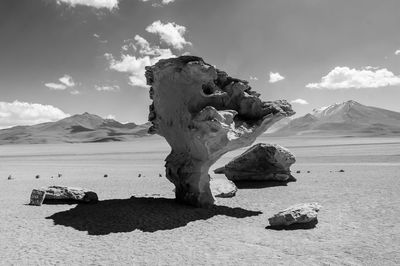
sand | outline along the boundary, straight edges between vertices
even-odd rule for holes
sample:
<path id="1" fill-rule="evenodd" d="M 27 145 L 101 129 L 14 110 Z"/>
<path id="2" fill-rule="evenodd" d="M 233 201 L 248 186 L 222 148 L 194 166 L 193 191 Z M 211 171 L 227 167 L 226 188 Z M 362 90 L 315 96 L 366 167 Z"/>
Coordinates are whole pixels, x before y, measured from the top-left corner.
<path id="1" fill-rule="evenodd" d="M 242 185 L 233 199 L 217 199 L 217 206 L 209 210 L 198 209 L 176 204 L 173 200 L 173 186 L 165 179 L 163 161 L 170 148 L 160 137 L 150 137 L 128 142 L 85 144 L 12 145 L 0 146 L 0 265 L 7 265 L 258 265 L 400 265 L 400 138 L 260 138 L 259 141 L 278 143 L 289 148 L 297 157 L 297 163 L 292 167 L 292 171 L 300 170 L 301 174 L 294 174 L 298 181 L 285 186 L 257 185 Z M 26 205 L 32 189 L 53 184 L 84 187 L 97 191 L 100 202 L 94 205 L 44 205 L 40 207 Z M 322 205 L 317 226 L 313 229 L 283 231 L 267 230 L 269 216 L 291 205 L 304 202 L 318 202 Z M 212 169 L 218 168 L 245 149 L 225 155 Z M 16 179 L 7 181 L 10 174 Z M 61 178 L 56 177 L 58 173 L 64 174 Z M 34 179 L 40 173 L 41 179 Z M 340 168 L 346 172 L 339 173 Z"/>

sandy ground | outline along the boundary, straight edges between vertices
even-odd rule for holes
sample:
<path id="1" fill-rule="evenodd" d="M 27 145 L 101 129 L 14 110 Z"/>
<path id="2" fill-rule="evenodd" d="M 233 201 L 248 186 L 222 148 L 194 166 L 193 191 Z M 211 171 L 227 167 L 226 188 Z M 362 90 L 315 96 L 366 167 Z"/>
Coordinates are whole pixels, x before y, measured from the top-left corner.
<path id="1" fill-rule="evenodd" d="M 173 200 L 172 185 L 158 173 L 164 174 L 163 161 L 169 150 L 168 145 L 159 137 L 150 137 L 127 143 L 28 145 L 0 146 L 0 265 L 261 265 L 400 265 L 400 138 L 262 138 L 258 141 L 279 143 L 289 148 L 297 157 L 298 162 L 292 167 L 292 171 L 300 170 L 301 174 L 294 174 L 299 180 L 286 186 L 241 186 L 235 198 L 219 199 L 215 208 L 208 210 L 192 208 L 176 204 Z M 38 207 L 28 205 L 31 189 L 52 184 L 87 187 L 97 192 L 101 201 L 94 205 L 45 205 Z M 276 231 L 266 229 L 269 216 L 293 204 L 314 201 L 320 203 L 323 207 L 319 214 L 319 222 L 315 228 L 307 230 Z M 242 150 L 228 154 L 212 168 L 223 165 Z M 7 181 L 8 174 L 13 174 L 15 180 Z M 57 173 L 63 173 L 62 178 L 57 178 Z M 42 178 L 34 179 L 38 173 Z"/>

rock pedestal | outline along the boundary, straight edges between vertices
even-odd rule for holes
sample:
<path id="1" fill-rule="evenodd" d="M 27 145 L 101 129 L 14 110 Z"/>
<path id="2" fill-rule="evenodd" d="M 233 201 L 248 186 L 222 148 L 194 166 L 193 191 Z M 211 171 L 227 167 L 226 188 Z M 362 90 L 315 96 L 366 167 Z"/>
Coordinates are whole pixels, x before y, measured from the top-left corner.
<path id="1" fill-rule="evenodd" d="M 219 168 L 214 171 L 217 174 L 225 174 L 228 179 L 234 181 L 279 181 L 284 182 L 297 181 L 291 174 L 290 167 L 295 161 L 294 155 L 288 150 L 279 145 L 259 143 L 250 148 L 242 154 L 235 158 L 223 167 Z"/>
<path id="2" fill-rule="evenodd" d="M 175 186 L 176 199 L 192 205 L 204 207 L 212 205 L 214 201 L 209 184 L 210 178 L 208 174 L 209 168 L 225 153 L 235 149 L 249 145 L 262 133 L 273 124 L 282 118 L 294 114 L 289 103 L 285 101 L 264 102 L 259 98 L 259 94 L 253 91 L 246 81 L 230 77 L 224 72 L 205 62 L 201 58 L 192 56 L 180 56 L 182 57 L 161 60 L 155 65 L 146 67 L 146 75 L 147 83 L 150 87 L 150 98 L 154 101 L 150 106 L 149 121 L 153 122 L 148 133 L 158 134 L 164 137 L 173 149 L 166 159 L 166 176 Z"/>

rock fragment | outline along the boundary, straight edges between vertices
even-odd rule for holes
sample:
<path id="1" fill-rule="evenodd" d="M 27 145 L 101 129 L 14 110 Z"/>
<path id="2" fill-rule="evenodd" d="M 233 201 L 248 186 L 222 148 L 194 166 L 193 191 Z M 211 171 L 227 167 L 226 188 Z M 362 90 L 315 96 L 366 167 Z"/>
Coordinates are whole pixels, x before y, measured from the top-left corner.
<path id="1" fill-rule="evenodd" d="M 294 205 L 284 210 L 279 212 L 272 217 L 268 219 L 271 226 L 274 227 L 282 227 L 289 226 L 293 224 L 303 224 L 315 222 L 317 221 L 317 214 L 321 207 L 318 203 L 306 203 Z"/>

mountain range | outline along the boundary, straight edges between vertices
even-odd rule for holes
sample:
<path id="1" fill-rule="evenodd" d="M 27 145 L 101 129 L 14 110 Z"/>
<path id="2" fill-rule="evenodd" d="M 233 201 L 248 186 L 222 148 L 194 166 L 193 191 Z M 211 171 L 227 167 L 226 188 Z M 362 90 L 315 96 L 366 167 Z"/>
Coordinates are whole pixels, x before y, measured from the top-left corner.
<path id="1" fill-rule="evenodd" d="M 127 141 L 137 137 L 141 137 L 147 135 L 147 131 L 150 126 L 150 122 L 139 126 L 134 123 L 126 123 L 124 124 L 112 119 L 105 119 L 93 114 L 85 113 L 74 115 L 55 122 L 51 122 L 43 123 L 31 126 L 18 126 L 0 130 L 0 144 L 27 144 L 50 143 L 72 143 L 95 142 L 122 141 Z"/>
<path id="2" fill-rule="evenodd" d="M 349 101 L 338 103 L 325 107 L 315 109 L 311 112 L 301 117 L 290 120 L 284 120 L 271 129 L 269 134 L 282 136 L 289 135 L 330 135 L 353 136 L 371 136 L 394 135 L 400 135 L 400 113 L 380 108 L 363 105 L 350 99 Z"/>

